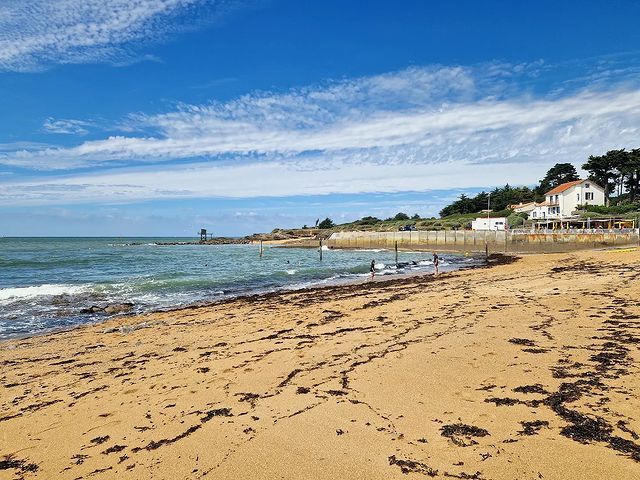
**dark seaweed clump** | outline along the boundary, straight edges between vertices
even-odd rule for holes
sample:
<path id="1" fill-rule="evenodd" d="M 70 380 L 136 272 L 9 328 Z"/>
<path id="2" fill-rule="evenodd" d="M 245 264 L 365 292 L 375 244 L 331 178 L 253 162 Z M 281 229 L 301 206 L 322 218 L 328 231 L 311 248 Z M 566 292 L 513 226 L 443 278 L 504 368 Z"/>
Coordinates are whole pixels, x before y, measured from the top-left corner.
<path id="1" fill-rule="evenodd" d="M 542 394 L 546 394 L 550 393 L 546 390 L 544 388 L 541 384 L 532 384 L 534 385 L 529 385 L 521 386 L 514 388 L 513 391 L 519 393 L 524 393 L 528 394 L 531 393 Z"/>
<path id="2" fill-rule="evenodd" d="M 549 427 L 549 421 L 535 420 L 537 421 L 524 421 L 520 422 L 523 427 L 523 431 L 517 432 L 521 435 L 535 435 L 544 427 Z"/>
<path id="3" fill-rule="evenodd" d="M 436 477 L 438 475 L 438 471 L 433 469 L 424 463 L 412 460 L 398 459 L 394 454 L 388 458 L 390 465 L 396 465 L 400 468 L 402 473 L 406 475 L 410 473 L 418 473 L 432 477 Z"/>
<path id="4" fill-rule="evenodd" d="M 17 470 L 21 473 L 32 473 L 38 471 L 39 467 L 36 463 L 27 463 L 27 461 L 13 458 L 12 456 L 5 456 L 0 462 L 0 470 L 11 470 L 9 469 Z"/>
<path id="5" fill-rule="evenodd" d="M 522 345 L 531 347 L 535 347 L 536 345 L 534 341 L 528 339 L 520 338 L 512 338 L 508 340 L 509 342 L 518 345 Z"/>
<path id="6" fill-rule="evenodd" d="M 490 435 L 486 429 L 461 423 L 445 425 L 441 428 L 441 435 L 450 439 L 455 444 L 459 446 L 470 446 L 478 443 L 471 437 L 482 437 Z"/>

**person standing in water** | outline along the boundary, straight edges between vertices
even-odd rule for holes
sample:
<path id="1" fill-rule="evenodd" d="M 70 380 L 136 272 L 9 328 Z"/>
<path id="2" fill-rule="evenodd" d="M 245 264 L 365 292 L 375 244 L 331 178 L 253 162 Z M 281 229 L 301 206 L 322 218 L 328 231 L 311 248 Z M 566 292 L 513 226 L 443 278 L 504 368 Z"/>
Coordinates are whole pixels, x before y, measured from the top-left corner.
<path id="1" fill-rule="evenodd" d="M 370 269 L 370 280 L 373 280 L 375 275 L 375 260 L 374 258 L 371 262 Z"/>
<path id="2" fill-rule="evenodd" d="M 437 276 L 439 272 L 439 259 L 438 255 L 434 252 L 433 253 L 433 259 L 434 271 L 434 275 Z"/>

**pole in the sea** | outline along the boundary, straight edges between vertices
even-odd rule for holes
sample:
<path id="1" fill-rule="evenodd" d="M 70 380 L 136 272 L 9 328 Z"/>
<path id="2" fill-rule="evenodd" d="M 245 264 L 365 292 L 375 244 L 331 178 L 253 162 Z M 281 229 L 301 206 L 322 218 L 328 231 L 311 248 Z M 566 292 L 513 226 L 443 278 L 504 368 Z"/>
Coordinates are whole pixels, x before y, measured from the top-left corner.
<path id="1" fill-rule="evenodd" d="M 259 254 L 261 258 L 263 255 L 263 240 L 260 240 L 260 247 Z"/>
<path id="2" fill-rule="evenodd" d="M 319 258 L 321 262 L 323 258 L 322 240 L 321 238 L 319 241 Z"/>
<path id="3" fill-rule="evenodd" d="M 398 265 L 398 243 L 399 242 L 395 241 L 395 258 L 396 268 Z"/>

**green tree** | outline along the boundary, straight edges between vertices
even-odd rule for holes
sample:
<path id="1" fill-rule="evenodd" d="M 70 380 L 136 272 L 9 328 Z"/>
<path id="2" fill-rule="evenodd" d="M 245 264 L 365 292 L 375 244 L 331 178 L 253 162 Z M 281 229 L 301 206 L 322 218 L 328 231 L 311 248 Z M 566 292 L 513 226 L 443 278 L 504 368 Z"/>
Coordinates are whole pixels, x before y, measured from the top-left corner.
<path id="1" fill-rule="evenodd" d="M 640 149 L 635 149 L 628 151 L 625 149 L 609 150 L 604 155 L 594 156 L 589 156 L 588 160 L 582 167 L 590 173 L 590 179 L 605 188 L 605 195 L 609 198 L 615 195 L 619 200 L 626 190 L 629 194 L 629 201 L 634 202 L 640 192 Z"/>
<path id="2" fill-rule="evenodd" d="M 381 222 L 382 221 L 378 218 L 373 216 L 366 216 L 355 222 L 356 223 L 360 225 L 371 225 L 376 224 Z"/>
<path id="3" fill-rule="evenodd" d="M 543 194 L 561 184 L 579 179 L 576 169 L 571 163 L 558 163 L 548 170 L 544 178 L 541 180 L 538 188 L 540 193 Z"/>
<path id="4" fill-rule="evenodd" d="M 409 220 L 410 217 L 406 214 L 402 212 L 398 212 L 393 218 L 395 220 Z"/>
<path id="5" fill-rule="evenodd" d="M 504 187 L 496 188 L 490 192 L 490 208 L 495 212 L 508 209 L 509 205 L 533 201 L 536 197 L 535 192 L 528 187 L 512 187 L 506 184 Z M 477 213 L 488 208 L 489 200 L 489 193 L 483 191 L 471 198 L 464 194 L 460 195 L 459 199 L 442 209 L 440 213 L 441 217 L 463 214 Z"/>
<path id="6" fill-rule="evenodd" d="M 450 205 L 446 207 L 440 212 L 440 216 L 444 217 L 452 215 L 472 213 L 476 211 L 475 202 L 465 194 L 461 194 L 458 200 L 457 200 Z"/>
<path id="7" fill-rule="evenodd" d="M 640 149 L 634 149 L 626 153 L 623 163 L 619 167 L 619 169 L 625 178 L 624 182 L 624 186 L 629 195 L 629 202 L 634 203 L 640 191 Z"/>
<path id="8" fill-rule="evenodd" d="M 323 220 L 323 221 L 319 223 L 318 228 L 323 229 L 327 229 L 331 228 L 335 226 L 334 222 L 329 218 L 328 217 Z"/>
<path id="9" fill-rule="evenodd" d="M 527 187 L 512 187 L 508 184 L 503 187 L 494 189 L 491 194 L 490 208 L 494 211 L 498 211 L 508 209 L 510 205 L 528 202 L 535 200 L 535 192 Z M 483 209 L 487 208 L 485 203 Z"/>
<path id="10" fill-rule="evenodd" d="M 483 191 L 478 194 L 472 199 L 473 204 L 473 208 L 472 212 L 479 212 L 483 210 L 488 208 L 489 202 L 489 194 Z"/>
<path id="11" fill-rule="evenodd" d="M 608 198 L 615 188 L 615 180 L 617 177 L 617 157 L 618 151 L 609 151 L 604 155 L 596 156 L 592 155 L 588 157 L 588 161 L 581 167 L 590 173 L 590 179 L 601 186 L 605 189 L 605 197 Z"/>

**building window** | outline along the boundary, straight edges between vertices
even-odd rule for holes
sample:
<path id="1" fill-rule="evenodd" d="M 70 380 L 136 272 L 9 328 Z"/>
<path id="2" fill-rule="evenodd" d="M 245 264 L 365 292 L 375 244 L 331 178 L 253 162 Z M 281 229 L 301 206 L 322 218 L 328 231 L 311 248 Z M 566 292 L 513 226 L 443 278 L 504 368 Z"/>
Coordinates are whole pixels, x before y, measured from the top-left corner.
<path id="1" fill-rule="evenodd" d="M 586 192 L 585 195 L 585 199 L 588 200 L 593 200 L 594 198 L 594 193 L 592 192 Z"/>
<path id="2" fill-rule="evenodd" d="M 534 217 L 532 218 L 536 218 L 537 216 L 537 212 L 533 212 L 532 216 Z"/>
<path id="3" fill-rule="evenodd" d="M 577 196 L 577 200 L 579 203 L 580 199 L 580 195 L 578 192 Z"/>
<path id="4" fill-rule="evenodd" d="M 590 184 L 588 183 L 586 183 L 585 186 L 585 188 L 588 188 L 586 189 L 590 188 Z"/>

